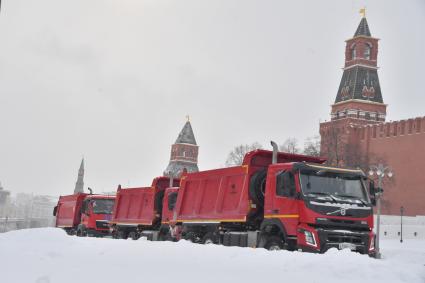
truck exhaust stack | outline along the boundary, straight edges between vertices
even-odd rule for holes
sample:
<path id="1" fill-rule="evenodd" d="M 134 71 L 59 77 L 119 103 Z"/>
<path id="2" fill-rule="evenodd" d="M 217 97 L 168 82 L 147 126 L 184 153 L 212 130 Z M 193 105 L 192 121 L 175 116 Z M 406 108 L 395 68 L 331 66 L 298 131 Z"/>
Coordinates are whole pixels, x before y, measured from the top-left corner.
<path id="1" fill-rule="evenodd" d="M 278 148 L 277 144 L 273 141 L 270 142 L 273 148 L 272 160 L 272 164 L 276 164 L 277 162 L 277 158 Z"/>

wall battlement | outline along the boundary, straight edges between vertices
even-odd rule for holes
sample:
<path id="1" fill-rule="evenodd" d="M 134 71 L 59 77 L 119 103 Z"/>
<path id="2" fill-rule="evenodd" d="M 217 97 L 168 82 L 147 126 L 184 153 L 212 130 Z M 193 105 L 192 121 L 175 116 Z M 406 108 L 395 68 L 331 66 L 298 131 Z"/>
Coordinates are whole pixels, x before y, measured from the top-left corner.
<path id="1" fill-rule="evenodd" d="M 418 134 L 425 134 L 425 116 L 423 117 L 418 117 L 404 120 L 385 122 L 385 123 L 365 125 L 363 126 L 358 126 L 360 140 L 364 140 L 366 138 L 374 139 L 389 138 L 394 138 Z"/>

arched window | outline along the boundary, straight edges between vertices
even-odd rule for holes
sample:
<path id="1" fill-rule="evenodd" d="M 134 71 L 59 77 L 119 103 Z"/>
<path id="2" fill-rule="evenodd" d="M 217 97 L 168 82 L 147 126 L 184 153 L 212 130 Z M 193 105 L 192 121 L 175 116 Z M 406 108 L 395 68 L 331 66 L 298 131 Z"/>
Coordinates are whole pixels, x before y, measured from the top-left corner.
<path id="1" fill-rule="evenodd" d="M 371 50 L 371 45 L 368 43 L 366 43 L 364 51 L 364 57 L 365 59 L 370 60 Z"/>

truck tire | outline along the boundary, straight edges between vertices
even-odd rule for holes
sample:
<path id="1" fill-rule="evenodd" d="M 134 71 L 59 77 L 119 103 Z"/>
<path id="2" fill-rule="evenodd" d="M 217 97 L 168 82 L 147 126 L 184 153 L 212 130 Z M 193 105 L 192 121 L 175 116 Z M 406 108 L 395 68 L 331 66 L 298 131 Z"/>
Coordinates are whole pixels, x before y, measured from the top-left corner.
<path id="1" fill-rule="evenodd" d="M 273 236 L 268 236 L 265 243 L 264 248 L 270 251 L 274 251 L 281 250 L 284 248 L 284 243 L 282 239 L 278 236 L 272 235 Z"/>
<path id="2" fill-rule="evenodd" d="M 118 230 L 117 234 L 117 238 L 120 239 L 128 239 L 128 232 L 124 230 Z"/>
<path id="3" fill-rule="evenodd" d="M 187 232 L 183 238 L 184 239 L 193 243 L 199 243 L 199 238 L 195 232 Z"/>
<path id="4" fill-rule="evenodd" d="M 252 175 L 252 176 L 250 181 L 249 192 L 251 198 L 258 206 L 263 207 L 264 205 L 264 197 L 265 189 L 266 177 L 267 173 L 266 170 L 261 170 Z"/>
<path id="5" fill-rule="evenodd" d="M 133 231 L 131 232 L 130 232 L 128 236 L 133 240 L 138 240 L 139 238 L 139 234 L 137 232 Z"/>
<path id="6" fill-rule="evenodd" d="M 76 235 L 77 236 L 81 237 L 85 237 L 87 236 L 87 232 L 85 228 L 83 227 L 85 226 L 80 226 L 77 228 Z"/>
<path id="7" fill-rule="evenodd" d="M 216 234 L 212 232 L 207 232 L 202 239 L 202 243 L 205 244 L 217 244 L 218 242 L 218 240 Z"/>

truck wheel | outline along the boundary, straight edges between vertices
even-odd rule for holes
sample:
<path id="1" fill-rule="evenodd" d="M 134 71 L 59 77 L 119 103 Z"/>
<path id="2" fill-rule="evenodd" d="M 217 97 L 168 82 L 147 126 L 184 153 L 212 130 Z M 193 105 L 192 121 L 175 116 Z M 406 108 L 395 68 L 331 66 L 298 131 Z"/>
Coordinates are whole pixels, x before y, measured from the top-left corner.
<path id="1" fill-rule="evenodd" d="M 117 238 L 120 239 L 128 239 L 128 232 L 124 231 L 118 231 L 117 234 Z"/>
<path id="2" fill-rule="evenodd" d="M 76 236 L 81 237 L 83 237 L 83 231 L 81 227 L 78 227 L 76 232 Z"/>
<path id="3" fill-rule="evenodd" d="M 169 230 L 170 229 L 162 229 L 160 232 L 159 237 L 159 241 L 173 241 L 173 239 Z"/>
<path id="4" fill-rule="evenodd" d="M 270 251 L 273 251 L 282 250 L 284 246 L 284 242 L 282 240 L 279 236 L 269 236 L 266 241 L 264 248 Z"/>
<path id="5" fill-rule="evenodd" d="M 199 237 L 195 234 L 197 233 L 191 232 L 187 232 L 184 237 L 184 239 L 193 243 L 199 243 Z"/>
<path id="6" fill-rule="evenodd" d="M 262 170 L 257 172 L 251 177 L 249 191 L 250 196 L 255 203 L 261 207 L 265 206 L 264 205 L 264 197 L 265 191 L 266 177 L 267 173 L 266 170 Z"/>
<path id="7" fill-rule="evenodd" d="M 132 240 L 138 240 L 139 238 L 139 236 L 137 232 L 131 232 L 130 231 L 129 236 Z"/>
<path id="8" fill-rule="evenodd" d="M 114 227 L 111 233 L 111 237 L 114 239 L 118 239 L 118 233 L 115 227 Z"/>
<path id="9" fill-rule="evenodd" d="M 87 236 L 87 233 L 84 233 L 86 232 L 81 229 L 78 229 L 76 233 L 77 236 L 79 237 L 83 237 Z"/>
<path id="10" fill-rule="evenodd" d="M 205 244 L 217 244 L 218 242 L 217 238 L 215 234 L 216 233 L 210 232 L 209 232 L 205 234 L 202 240 L 202 243 Z"/>

